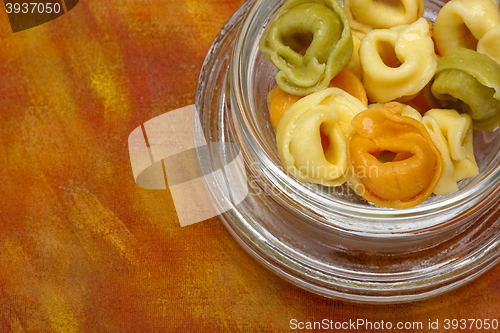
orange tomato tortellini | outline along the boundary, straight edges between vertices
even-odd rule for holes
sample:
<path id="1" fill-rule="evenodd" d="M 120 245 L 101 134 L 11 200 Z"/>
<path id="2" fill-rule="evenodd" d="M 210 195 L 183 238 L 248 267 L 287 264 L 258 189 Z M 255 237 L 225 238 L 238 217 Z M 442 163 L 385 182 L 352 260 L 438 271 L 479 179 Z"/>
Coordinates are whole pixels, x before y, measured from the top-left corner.
<path id="1" fill-rule="evenodd" d="M 269 92 L 267 96 L 269 108 L 270 118 L 271 123 L 274 129 L 276 130 L 281 119 L 286 110 L 296 102 L 303 97 L 284 92 L 278 85 Z"/>
<path id="2" fill-rule="evenodd" d="M 352 131 L 347 144 L 347 157 L 352 174 L 351 185 L 361 196 L 379 206 L 394 208 L 407 208 L 415 206 L 426 200 L 433 192 L 440 179 L 443 166 L 441 155 L 424 125 L 414 118 L 402 115 L 406 105 L 395 102 L 391 102 L 384 105 L 370 108 L 358 114 L 352 121 Z"/>

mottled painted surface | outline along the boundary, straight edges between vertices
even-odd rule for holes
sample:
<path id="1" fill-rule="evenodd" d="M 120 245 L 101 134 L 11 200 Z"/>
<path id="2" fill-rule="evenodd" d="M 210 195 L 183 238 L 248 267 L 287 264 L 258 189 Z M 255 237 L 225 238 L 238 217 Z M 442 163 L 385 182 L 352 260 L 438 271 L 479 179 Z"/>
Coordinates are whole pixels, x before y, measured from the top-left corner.
<path id="1" fill-rule="evenodd" d="M 193 103 L 194 91 L 204 56 L 217 32 L 242 2 L 229 0 L 215 1 L 190 0 L 180 1 L 82 0 L 71 12 L 47 24 L 15 34 L 11 33 L 6 13 L 0 12 L 0 332 L 287 332 L 291 318 L 309 322 L 326 318 L 338 321 L 361 318 L 377 321 L 424 321 L 449 318 L 500 318 L 500 265 L 476 281 L 447 295 L 423 302 L 390 306 L 358 305 L 325 299 L 301 290 L 271 274 L 254 261 L 231 237 L 217 218 L 180 229 L 169 192 L 144 190 L 133 183 L 126 138 L 134 128 L 157 115 Z"/>

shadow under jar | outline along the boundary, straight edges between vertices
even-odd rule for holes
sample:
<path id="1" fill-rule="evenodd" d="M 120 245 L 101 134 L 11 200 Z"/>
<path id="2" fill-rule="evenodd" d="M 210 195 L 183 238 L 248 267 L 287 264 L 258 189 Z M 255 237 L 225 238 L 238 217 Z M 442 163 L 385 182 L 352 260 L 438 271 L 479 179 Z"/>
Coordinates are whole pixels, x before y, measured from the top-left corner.
<path id="1" fill-rule="evenodd" d="M 285 1 L 271 0 L 248 1 L 235 13 L 216 38 L 204 62 L 196 95 L 196 106 L 200 115 L 202 127 L 199 132 L 208 142 L 209 155 L 199 155 L 201 166 L 205 174 L 221 169 L 241 151 L 244 161 L 249 193 L 245 200 L 220 216 L 222 220 L 235 239 L 254 257 L 277 274 L 303 289 L 328 297 L 360 302 L 377 303 L 392 303 L 413 301 L 435 296 L 464 284 L 493 266 L 500 258 L 500 230 L 499 226 L 500 188 L 500 129 L 487 132 L 474 131 L 474 150 L 480 171 L 477 176 L 460 182 L 458 191 L 442 196 L 432 196 L 422 204 L 408 209 L 394 209 L 377 207 L 355 194 L 346 184 L 340 187 L 328 187 L 299 181 L 285 169 L 280 160 L 276 145 L 275 133 L 270 122 L 266 95 L 275 85 L 276 68 L 259 51 L 258 44 L 264 29 L 276 11 Z M 224 181 L 206 184 L 214 198 L 214 205 L 222 207 L 230 201 L 231 194 L 224 191 Z M 433 21 L 444 2 L 426 0 L 425 18 Z M 216 142 L 231 142 L 235 145 L 220 145 Z"/>

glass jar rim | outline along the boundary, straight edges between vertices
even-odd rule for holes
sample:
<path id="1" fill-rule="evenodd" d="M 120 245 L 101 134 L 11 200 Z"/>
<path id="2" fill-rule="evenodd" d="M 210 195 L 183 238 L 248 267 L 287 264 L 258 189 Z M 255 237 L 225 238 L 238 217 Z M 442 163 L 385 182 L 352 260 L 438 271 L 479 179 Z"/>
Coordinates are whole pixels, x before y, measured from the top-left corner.
<path id="1" fill-rule="evenodd" d="M 249 146 L 254 152 L 257 159 L 254 163 L 259 163 L 266 167 L 266 171 L 273 174 L 273 179 L 279 179 L 278 188 L 282 183 L 288 190 L 274 188 L 283 192 L 289 190 L 300 197 L 303 202 L 314 205 L 320 216 L 327 216 L 331 210 L 353 219 L 368 219 L 374 222 L 381 223 L 390 219 L 392 224 L 395 221 L 404 221 L 411 217 L 423 218 L 431 216 L 435 217 L 439 215 L 445 217 L 436 222 L 419 224 L 417 229 L 421 231 L 434 228 L 437 224 L 449 222 L 449 212 L 454 210 L 453 217 L 459 220 L 461 215 L 468 215 L 473 208 L 477 205 L 483 204 L 500 184 L 500 161 L 479 180 L 477 175 L 470 183 L 445 198 L 406 209 L 395 209 L 357 204 L 315 193 L 292 175 L 281 165 L 276 165 L 265 152 L 264 144 L 255 128 L 252 120 L 245 111 L 250 108 L 254 107 L 249 100 L 249 85 L 247 81 L 252 78 L 248 75 L 248 61 L 257 55 L 247 56 L 248 45 L 252 45 L 254 54 L 258 39 L 254 38 L 262 34 L 263 28 L 259 35 L 251 35 L 249 31 L 255 31 L 256 18 L 260 17 L 263 11 L 276 7 L 280 0 L 256 0 L 250 8 L 246 17 L 242 23 L 237 35 L 230 65 L 229 80 L 231 91 L 231 97 L 239 112 L 235 112 L 236 118 L 241 131 Z M 352 229 L 354 224 L 335 223 L 337 227 Z M 459 207 L 470 207 L 457 214 L 455 209 Z M 405 231 L 416 231 L 409 224 Z M 362 226 L 359 231 L 364 230 L 366 226 Z M 394 234 L 393 227 L 389 233 Z M 328 225 L 328 218 L 324 220 Z M 267 16 L 272 16 L 270 11 Z M 323 207 L 328 207 L 327 211 Z"/>
<path id="2" fill-rule="evenodd" d="M 496 211 L 500 205 L 498 198 L 500 188 L 496 188 L 482 201 L 487 204 L 491 201 L 491 206 L 475 205 L 467 210 L 472 215 L 463 215 L 462 223 L 454 223 L 455 217 L 428 233 L 422 231 L 406 232 L 396 245 L 387 241 L 391 234 L 371 235 L 370 244 L 366 244 L 366 234 L 361 237 L 351 230 L 343 231 L 340 227 L 321 229 L 307 223 L 307 219 L 295 215 L 295 221 L 289 220 L 275 211 L 280 208 L 274 201 L 266 197 L 249 198 L 221 215 L 221 219 L 231 234 L 252 256 L 279 276 L 304 289 L 324 296 L 358 302 L 377 303 L 399 303 L 425 299 L 449 291 L 477 277 L 500 260 L 500 231 L 497 227 Z M 210 151 L 210 159 L 205 154 L 199 156 L 200 166 L 207 174 L 223 168 L 225 153 L 218 150 L 219 145 L 211 143 L 219 141 L 244 140 L 244 134 L 234 138 L 233 129 L 237 132 L 239 123 L 233 112 L 234 104 L 228 88 L 229 64 L 235 41 L 235 37 L 254 0 L 249 0 L 237 11 L 218 35 L 207 55 L 200 76 L 196 97 L 196 108 L 200 112 L 202 131 Z M 350 266 L 351 260 L 332 255 L 335 251 L 350 255 L 378 253 L 373 244 L 388 247 L 393 252 L 382 255 L 390 260 L 390 267 L 353 262 L 356 266 Z M 223 205 L 230 201 L 231 194 L 224 191 L 224 182 L 206 182 L 216 204 L 221 200 Z M 289 234 L 275 231 L 275 223 L 298 234 L 294 240 Z M 355 236 L 339 247 L 332 236 Z M 409 248 L 416 255 L 410 260 L 405 256 Z M 319 241 L 308 232 L 320 237 L 327 237 L 327 242 Z M 472 213 L 478 208 L 481 219 Z M 309 246 L 321 246 L 320 252 Z M 320 257 L 324 250 L 328 257 Z M 408 242 L 417 242 L 416 247 Z"/>

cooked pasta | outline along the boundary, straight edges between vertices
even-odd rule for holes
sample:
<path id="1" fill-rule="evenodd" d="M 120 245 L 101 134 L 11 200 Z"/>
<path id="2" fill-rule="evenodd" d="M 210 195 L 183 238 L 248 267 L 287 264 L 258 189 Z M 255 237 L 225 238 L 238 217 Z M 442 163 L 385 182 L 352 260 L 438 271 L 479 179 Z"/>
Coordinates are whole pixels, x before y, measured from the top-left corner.
<path id="1" fill-rule="evenodd" d="M 352 29 L 366 33 L 374 29 L 385 29 L 394 27 L 400 25 L 410 24 L 422 17 L 424 10 L 424 0 L 403 0 L 385 1 L 363 0 L 344 0 L 344 9 L 351 25 Z"/>
<path id="2" fill-rule="evenodd" d="M 500 25 L 499 25 L 487 31 L 479 41 L 477 47 L 477 51 L 487 55 L 498 63 L 500 64 Z"/>
<path id="3" fill-rule="evenodd" d="M 397 99 L 402 100 L 411 99 L 427 84 L 434 75 L 437 65 L 437 59 L 434 49 L 434 45 L 429 33 L 429 26 L 426 20 L 422 18 L 409 26 L 401 26 L 389 29 L 380 29 L 369 32 L 361 42 L 360 51 L 360 59 L 365 87 L 370 101 L 377 103 L 383 103 Z"/>
<path id="4" fill-rule="evenodd" d="M 479 170 L 474 156 L 472 140 L 472 120 L 468 114 L 459 114 L 456 110 L 433 109 L 428 111 L 421 121 L 427 127 L 436 146 L 441 153 L 443 160 L 443 172 L 441 178 L 434 191 L 435 195 L 445 195 L 458 189 L 457 182 L 463 179 L 476 176 Z"/>
<path id="5" fill-rule="evenodd" d="M 302 96 L 327 87 L 331 79 L 344 68 L 351 58 L 353 49 L 353 43 L 350 27 L 346 16 L 337 0 L 289 0 L 278 11 L 269 26 L 265 31 L 260 41 L 259 47 L 263 54 L 272 61 L 279 71 L 276 76 L 276 82 L 281 89 L 289 93 Z M 301 54 L 305 48 L 305 53 Z"/>
<path id="6" fill-rule="evenodd" d="M 347 148 L 347 154 L 353 177 L 350 181 L 352 187 L 362 196 L 369 201 L 383 207 L 400 208 L 408 208 L 419 204 L 425 200 L 431 195 L 439 180 L 442 172 L 442 163 L 441 154 L 434 144 L 431 137 L 425 127 L 416 119 L 402 115 L 405 105 L 396 102 L 392 102 L 384 105 L 370 108 L 357 115 L 352 121 L 353 131 L 348 141 Z M 386 161 L 380 161 L 377 155 L 385 152 L 395 154 L 394 158 Z"/>
<path id="7" fill-rule="evenodd" d="M 473 50 L 477 50 L 479 41 L 484 37 L 486 33 L 500 24 L 500 18 L 499 5 L 496 0 L 452 0 L 445 5 L 438 13 L 434 27 L 434 37 L 437 49 L 441 55 L 445 55 L 450 51 L 457 48 L 467 48 Z M 488 42 L 482 42 L 483 48 Z"/>
<path id="8" fill-rule="evenodd" d="M 419 205 L 431 195 L 445 195 L 458 190 L 458 181 L 478 175 L 479 170 L 473 151 L 473 129 L 488 130 L 500 125 L 500 12 L 497 0 L 451 0 L 439 14 L 435 25 L 423 18 L 424 0 L 344 0 L 344 12 L 336 0 L 288 0 L 278 11 L 263 34 L 259 46 L 264 55 L 278 67 L 277 86 L 268 93 L 268 101 L 271 124 L 276 131 L 276 139 L 279 156 L 287 171 L 301 181 L 329 186 L 339 186 L 347 182 L 356 193 L 377 206 L 403 209 Z"/>
<path id="9" fill-rule="evenodd" d="M 277 130 L 277 144 L 280 157 L 285 167 L 300 180 L 330 186 L 339 186 L 345 182 L 348 169 L 346 153 L 346 140 L 352 129 L 351 122 L 354 116 L 366 108 L 362 102 L 344 91 L 337 88 L 327 88 L 327 89 L 311 94 L 301 99 L 290 107 L 281 118 Z M 329 140 L 328 148 L 324 151 L 321 142 L 321 133 L 327 136 Z"/>
<path id="10" fill-rule="evenodd" d="M 469 114 L 473 120 L 475 129 L 488 130 L 500 125 L 500 65 L 486 55 L 464 48 L 458 48 L 449 52 L 439 61 L 434 79 L 426 90 L 425 96 L 429 105 L 435 108 L 452 109 Z"/>

